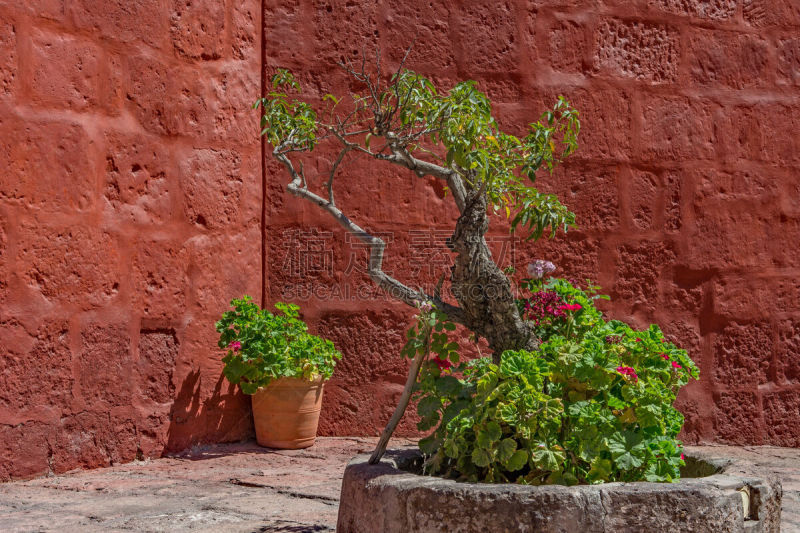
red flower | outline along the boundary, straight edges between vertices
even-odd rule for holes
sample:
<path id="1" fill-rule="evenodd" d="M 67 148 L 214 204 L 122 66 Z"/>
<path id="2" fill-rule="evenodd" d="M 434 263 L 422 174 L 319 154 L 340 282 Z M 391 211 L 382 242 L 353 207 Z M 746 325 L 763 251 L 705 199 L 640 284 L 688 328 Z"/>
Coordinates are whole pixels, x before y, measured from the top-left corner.
<path id="1" fill-rule="evenodd" d="M 681 453 L 680 459 L 683 460 L 685 460 L 685 458 L 683 453 Z"/>
<path id="2" fill-rule="evenodd" d="M 660 355 L 664 360 L 668 360 L 670 359 L 668 355 L 664 353 L 661 353 Z"/>
<path id="3" fill-rule="evenodd" d="M 637 338 L 636 337 L 635 342 L 642 342 L 642 339 L 641 338 Z"/>
<path id="4" fill-rule="evenodd" d="M 672 361 L 672 367 L 676 369 L 679 369 L 683 367 L 675 361 Z"/>
<path id="5" fill-rule="evenodd" d="M 229 343 L 228 348 L 235 352 L 236 352 L 241 349 L 241 342 L 237 341 L 231 341 L 233 342 Z"/>
<path id="6" fill-rule="evenodd" d="M 444 370 L 452 368 L 452 364 L 449 360 L 445 359 L 441 359 L 437 356 L 432 359 L 436 363 L 440 370 Z"/>
<path id="7" fill-rule="evenodd" d="M 616 369 L 617 372 L 625 376 L 632 378 L 634 382 L 638 382 L 638 375 L 632 367 L 622 366 L 618 366 Z"/>

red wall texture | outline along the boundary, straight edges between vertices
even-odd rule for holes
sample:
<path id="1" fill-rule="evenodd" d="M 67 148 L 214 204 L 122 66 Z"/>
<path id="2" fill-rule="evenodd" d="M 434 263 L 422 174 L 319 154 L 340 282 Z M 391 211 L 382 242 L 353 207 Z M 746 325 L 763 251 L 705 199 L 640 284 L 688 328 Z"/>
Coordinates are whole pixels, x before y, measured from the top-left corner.
<path id="1" fill-rule="evenodd" d="M 213 323 L 232 295 L 248 292 L 260 296 L 261 163 L 256 118 L 250 106 L 260 93 L 260 2 L 207 0 L 178 1 L 0 0 L 0 480 L 132 460 L 204 441 L 239 439 L 251 433 L 247 400 L 221 380 Z"/>
<path id="2" fill-rule="evenodd" d="M 313 102 L 326 92 L 345 92 L 352 87 L 333 62 L 380 46 L 389 64 L 417 37 L 408 65 L 444 85 L 475 78 L 495 102 L 496 117 L 515 133 L 563 94 L 582 112 L 581 149 L 562 170 L 540 177 L 540 187 L 557 193 L 577 214 L 580 228 L 552 241 L 529 244 L 510 241 L 499 218 L 491 240 L 503 264 L 545 257 L 559 264 L 561 276 L 596 279 L 613 298 L 608 314 L 642 326 L 655 321 L 699 362 L 703 377 L 680 394 L 679 404 L 688 417 L 683 437 L 687 440 L 800 446 L 800 197 L 800 4 L 793 0 L 540 0 L 443 2 L 164 0 L 114 1 L 0 0 L 0 480 L 132 460 L 201 443 L 243 439 L 252 435 L 248 401 L 222 379 L 213 323 L 231 297 L 247 293 L 260 298 L 264 263 L 267 301 L 290 300 L 300 303 L 313 330 L 333 338 L 345 355 L 326 391 L 321 434 L 377 434 L 391 412 L 404 380 L 405 365 L 398 354 L 412 310 L 379 297 L 363 274 L 365 252 L 320 213 L 283 192 L 287 177 L 272 159 L 261 161 L 256 116 L 249 106 L 259 94 L 261 75 L 279 66 L 294 69 Z M 455 211 L 436 183 L 371 162 L 352 160 L 341 169 L 337 201 L 352 218 L 388 240 L 386 268 L 408 284 L 431 285 L 450 262 L 441 245 L 455 221 Z M 315 155 L 331 161 L 331 153 L 323 146 Z M 267 175 L 262 213 L 262 163 Z M 307 164 L 310 177 L 325 164 Z M 413 433 L 413 416 L 401 428 Z"/>

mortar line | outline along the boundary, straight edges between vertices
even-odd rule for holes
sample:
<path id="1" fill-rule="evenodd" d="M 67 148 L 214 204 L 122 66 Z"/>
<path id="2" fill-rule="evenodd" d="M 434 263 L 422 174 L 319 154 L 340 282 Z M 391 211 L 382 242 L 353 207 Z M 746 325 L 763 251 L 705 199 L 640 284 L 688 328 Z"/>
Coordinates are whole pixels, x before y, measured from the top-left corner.
<path id="1" fill-rule="evenodd" d="M 265 308 L 266 304 L 267 286 L 266 236 L 267 198 L 266 140 L 264 136 L 260 134 L 260 142 L 261 188 L 262 197 L 261 208 L 261 226 L 260 230 L 261 242 L 261 307 Z M 260 66 L 260 98 L 266 97 L 266 77 L 265 73 L 266 63 L 266 39 L 265 22 L 266 0 L 261 0 L 260 5 L 260 29 L 261 43 Z M 259 134 L 261 130 L 260 121 L 261 108 L 259 108 L 258 128 Z"/>

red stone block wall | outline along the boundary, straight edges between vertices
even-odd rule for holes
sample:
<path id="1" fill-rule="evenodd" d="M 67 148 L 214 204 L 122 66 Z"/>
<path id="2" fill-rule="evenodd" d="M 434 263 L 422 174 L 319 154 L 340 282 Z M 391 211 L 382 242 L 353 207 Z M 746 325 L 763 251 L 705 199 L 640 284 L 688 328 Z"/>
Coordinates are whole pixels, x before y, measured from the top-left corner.
<path id="1" fill-rule="evenodd" d="M 231 296 L 247 292 L 261 297 L 261 165 L 256 113 L 250 107 L 260 93 L 260 2 L 203 0 L 9 0 L 0 2 L 0 480 L 154 457 L 199 442 L 237 440 L 252 435 L 248 401 L 222 380 L 213 324 Z"/>
<path id="2" fill-rule="evenodd" d="M 686 417 L 685 441 L 800 446 L 800 143 L 800 2 L 789 0 L 531 0 L 422 2 L 308 0 L 268 3 L 265 10 L 266 68 L 290 67 L 300 78 L 312 103 L 328 92 L 357 90 L 333 63 L 379 47 L 394 67 L 406 46 L 417 38 L 407 66 L 425 74 L 445 88 L 460 80 L 475 79 L 494 101 L 495 116 L 508 131 L 518 133 L 563 94 L 580 110 L 582 122 L 580 149 L 559 171 L 539 175 L 540 188 L 555 193 L 577 213 L 578 229 L 548 242 L 510 244 L 500 216 L 491 235 L 499 258 L 522 269 L 531 258 L 546 258 L 559 264 L 561 276 L 596 280 L 612 298 L 607 314 L 643 327 L 656 322 L 700 364 L 702 378 L 682 391 L 678 402 Z M 378 434 L 403 386 L 404 365 L 397 357 L 412 310 L 358 293 L 372 286 L 363 274 L 365 250 L 350 243 L 334 223 L 308 205 L 279 192 L 288 179 L 276 164 L 268 160 L 269 300 L 294 299 L 304 304 L 313 327 L 333 338 L 345 357 L 327 389 L 322 422 L 323 434 Z M 404 283 L 431 287 L 450 263 L 444 244 L 457 214 L 437 183 L 372 162 L 353 160 L 340 171 L 337 202 L 350 217 L 387 239 L 386 266 Z M 336 155 L 323 145 L 314 153 L 329 165 Z M 412 416 L 401 429 L 409 435 L 414 431 Z M 325 165 L 306 164 L 309 177 Z"/>
<path id="3" fill-rule="evenodd" d="M 287 177 L 272 159 L 261 160 L 257 118 L 249 106 L 259 94 L 262 73 L 280 66 L 295 70 L 311 101 L 352 87 L 333 63 L 380 46 L 386 62 L 396 65 L 406 45 L 417 39 L 408 64 L 446 87 L 462 79 L 476 79 L 493 100 L 498 121 L 515 133 L 563 94 L 581 111 L 583 128 L 580 152 L 553 175 L 540 175 L 540 187 L 556 193 L 577 213 L 580 229 L 536 245 L 510 241 L 499 218 L 490 239 L 500 262 L 523 267 L 531 258 L 553 259 L 563 276 L 596 279 L 613 298 L 607 313 L 642 326 L 656 321 L 701 364 L 702 379 L 682 392 L 679 402 L 687 417 L 685 440 L 800 446 L 800 268 L 797 251 L 800 234 L 800 4 L 792 0 L 538 0 L 441 2 L 189 0 L 0 0 L 0 480 L 133 460 L 204 443 L 248 438 L 252 433 L 248 400 L 222 379 L 213 324 L 230 298 L 243 294 L 301 303 L 312 329 L 333 339 L 345 355 L 325 393 L 322 435 L 377 435 L 391 412 L 404 382 L 405 364 L 397 355 L 413 311 L 379 296 L 363 274 L 366 252 L 321 214 L 283 192 Z M 342 168 L 336 200 L 353 218 L 388 241 L 386 269 L 410 285 L 433 285 L 450 260 L 442 247 L 456 212 L 438 184 L 371 162 L 349 160 Z M 323 145 L 305 167 L 311 177 L 335 156 Z M 407 418 L 401 432 L 414 433 L 413 417 Z"/>

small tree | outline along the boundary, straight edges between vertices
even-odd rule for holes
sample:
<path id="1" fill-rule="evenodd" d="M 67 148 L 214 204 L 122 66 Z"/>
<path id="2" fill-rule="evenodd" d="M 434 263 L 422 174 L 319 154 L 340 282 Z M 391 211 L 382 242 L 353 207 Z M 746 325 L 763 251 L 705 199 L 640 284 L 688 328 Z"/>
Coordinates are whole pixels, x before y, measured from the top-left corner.
<path id="1" fill-rule="evenodd" d="M 579 126 L 578 113 L 562 98 L 538 121 L 530 124 L 527 136 L 519 137 L 501 131 L 492 113 L 490 101 L 473 80 L 459 83 L 447 92 L 439 92 L 427 78 L 401 67 L 384 87 L 380 75 L 368 75 L 362 66 L 361 71 L 342 65 L 364 87 L 365 95 L 351 94 L 347 101 L 327 94 L 329 120 L 321 120 L 309 104 L 289 98 L 290 91 L 301 91 L 292 73 L 281 69 L 272 78 L 273 91 L 255 105 L 263 106 L 262 132 L 274 147 L 273 156 L 284 165 L 292 178 L 287 191 L 314 204 L 331 215 L 344 228 L 370 247 L 368 270 L 370 279 L 392 296 L 414 307 L 429 300 L 450 318 L 486 340 L 497 362 L 505 350 L 535 348 L 538 343 L 529 323 L 521 318 L 509 279 L 494 261 L 484 237 L 489 226 L 489 212 L 505 213 L 510 219 L 512 230 L 524 229 L 531 240 L 574 225 L 574 215 L 553 195 L 540 193 L 533 185 L 538 169 L 550 169 L 576 149 Z M 449 280 L 457 305 L 444 301 L 438 289 L 433 295 L 413 289 L 382 271 L 385 243 L 362 228 L 335 204 L 334 186 L 338 169 L 344 158 L 352 153 L 402 167 L 421 177 L 432 176 L 444 182 L 460 214 L 448 244 L 455 256 Z M 302 166 L 297 167 L 290 157 L 296 152 L 312 151 L 322 139 L 334 139 L 341 148 L 325 179 L 326 194 L 312 192 Z"/>
<path id="2" fill-rule="evenodd" d="M 402 67 L 385 79 L 378 59 L 374 74 L 346 63 L 343 67 L 364 90 L 344 98 L 325 94 L 326 120 L 305 102 L 289 97 L 301 89 L 291 73 L 280 68 L 272 79 L 272 91 L 255 105 L 263 107 L 262 132 L 273 146 L 273 155 L 289 172 L 288 191 L 328 212 L 340 225 L 370 247 L 368 273 L 373 282 L 395 298 L 419 309 L 419 323 L 410 332 L 405 354 L 413 359 L 403 396 L 370 461 L 378 462 L 410 399 L 421 368 L 426 369 L 417 388 L 422 398 L 422 430 L 441 425 L 427 440 L 427 453 L 435 455 L 434 469 L 442 472 L 450 459 L 461 474 L 489 480 L 509 480 L 509 472 L 523 469 L 528 479 L 558 482 L 648 478 L 667 480 L 676 476 L 679 452 L 674 440 L 683 418 L 671 406 L 674 395 L 690 374 L 671 373 L 666 361 L 697 374 L 685 352 L 666 345 L 655 327 L 643 352 L 633 330 L 604 321 L 591 303 L 594 297 L 565 283 L 545 284 L 541 278 L 550 265 L 540 261 L 526 287 L 539 289 L 536 298 L 523 300 L 507 275 L 494 261 L 485 238 L 492 212 L 508 217 L 511 231 L 521 231 L 532 241 L 574 226 L 574 215 L 553 195 L 540 193 L 534 185 L 538 170 L 549 170 L 576 150 L 580 125 L 577 113 L 563 97 L 520 137 L 502 131 L 493 115 L 490 101 L 473 80 L 457 84 L 448 91 L 440 91 L 427 78 Z M 443 182 L 459 213 L 447 245 L 455 256 L 448 280 L 455 303 L 441 296 L 444 274 L 431 295 L 410 287 L 381 270 L 386 243 L 360 226 L 336 205 L 334 191 L 337 173 L 344 158 L 352 154 L 402 167 L 419 177 L 431 176 Z M 586 402 L 577 420 L 572 427 L 595 426 L 613 403 L 615 413 L 627 407 L 627 418 L 608 427 L 608 435 L 595 431 L 605 450 L 596 457 L 583 460 L 564 446 L 571 437 L 564 402 Z M 558 382 L 582 361 L 562 362 L 561 349 L 581 353 L 587 345 L 610 335 L 622 339 L 603 351 L 602 360 L 590 361 L 599 375 L 582 377 L 598 387 L 598 400 L 591 399 L 584 386 Z M 459 323 L 487 342 L 493 357 L 474 367 L 459 366 L 466 379 L 460 381 L 447 374 L 457 355 L 446 333 Z M 505 382 L 505 391 L 519 378 L 514 394 L 532 394 L 531 382 L 546 390 L 537 398 L 548 407 L 534 409 L 520 421 L 496 419 L 499 412 L 497 395 L 488 395 L 484 384 Z M 338 145 L 338 156 L 323 177 L 324 192 L 312 192 L 302 165 L 292 158 L 298 152 L 311 152 L 324 138 Z M 661 409 L 670 423 L 651 426 L 652 441 L 637 448 L 640 457 L 619 456 L 620 465 L 614 466 L 614 442 L 640 428 L 635 412 L 643 406 L 651 410 L 650 419 Z M 531 434 L 527 421 L 538 412 L 552 417 L 540 424 L 551 436 Z M 535 455 L 517 447 L 532 437 L 553 441 Z M 544 369 L 526 355 L 532 351 L 551 358 Z M 641 363 L 649 372 L 641 380 L 627 361 Z M 533 313 L 531 304 L 541 306 L 543 315 Z M 652 350 L 661 351 L 665 359 L 652 358 Z M 500 363 L 505 353 L 511 358 L 505 366 Z M 578 318 L 571 313 L 585 307 Z"/>

